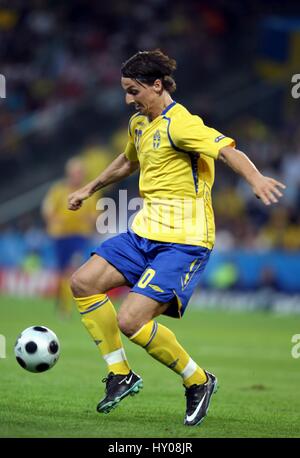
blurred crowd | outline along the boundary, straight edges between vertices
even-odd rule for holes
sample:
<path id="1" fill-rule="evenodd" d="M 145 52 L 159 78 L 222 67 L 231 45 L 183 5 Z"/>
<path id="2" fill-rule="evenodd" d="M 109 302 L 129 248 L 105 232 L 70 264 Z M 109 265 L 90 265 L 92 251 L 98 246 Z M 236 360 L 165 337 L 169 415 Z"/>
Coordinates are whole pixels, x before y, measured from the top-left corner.
<path id="1" fill-rule="evenodd" d="M 291 251 L 300 249 L 300 142 L 300 129 L 298 121 L 299 117 L 294 114 L 289 117 L 277 129 L 268 126 L 257 118 L 245 117 L 233 122 L 228 128 L 231 136 L 236 139 L 237 147 L 247 154 L 263 174 L 270 176 L 282 182 L 287 186 L 279 203 L 271 207 L 266 207 L 258 200 L 254 196 L 250 187 L 243 179 L 239 178 L 218 164 L 215 184 L 214 203 L 218 232 L 218 248 L 222 250 L 228 250 L 232 247 L 263 250 L 274 249 L 282 249 Z M 218 170 L 221 174 L 218 180 Z"/>
<path id="2" fill-rule="evenodd" d="M 6 99 L 0 99 L 0 166 L 3 177 L 2 186 L 10 182 L 19 183 L 28 174 L 27 186 L 40 184 L 43 175 L 48 180 L 63 176 L 63 164 L 72 156 L 79 157 L 84 165 L 86 181 L 93 178 L 125 147 L 127 114 L 124 110 L 124 101 L 120 86 L 120 64 L 136 51 L 159 47 L 178 61 L 176 100 L 188 106 L 200 106 L 197 114 L 205 116 L 203 121 L 235 139 L 238 147 L 247 154 L 264 174 L 272 176 L 288 185 L 281 203 L 269 208 L 256 199 L 248 185 L 223 164 L 217 162 L 215 186 L 213 192 L 217 231 L 216 247 L 221 253 L 241 248 L 251 251 L 280 250 L 295 252 L 300 250 L 300 144 L 299 109 L 290 111 L 283 97 L 282 108 L 275 118 L 270 102 L 270 123 L 267 116 L 261 117 L 254 111 L 230 117 L 217 126 L 208 109 L 201 110 L 212 99 L 201 99 L 207 85 L 213 80 L 218 84 L 233 69 L 251 71 L 249 63 L 255 61 L 255 39 L 262 2 L 213 1 L 149 0 L 137 3 L 126 0 L 115 0 L 105 3 L 94 0 L 73 0 L 67 3 L 56 0 L 2 0 L 0 8 L 0 73 L 6 76 Z M 2 225 L 0 229 L 0 251 L 3 265 L 17 264 L 28 270 L 55 263 L 39 207 L 19 218 Z M 124 186 L 128 189 L 129 198 L 136 196 L 138 191 L 136 178 L 129 178 Z M 87 108 L 78 114 L 70 128 L 66 126 L 67 114 L 78 106 Z M 11 198 L 23 192 L 21 187 L 11 187 Z M 116 195 L 118 189 L 111 187 L 105 192 L 110 196 Z M 93 102 L 100 97 L 101 104 L 95 112 Z M 273 10 L 280 8 L 280 2 L 273 1 Z M 107 111 L 112 106 L 111 117 Z M 41 166 L 37 172 L 38 160 Z"/>
<path id="3" fill-rule="evenodd" d="M 0 165 L 9 167 L 9 162 L 16 163 L 24 148 L 21 138 L 39 129 L 49 131 L 66 111 L 90 96 L 94 97 L 97 92 L 107 96 L 107 105 L 119 92 L 120 64 L 137 50 L 161 47 L 180 62 L 178 77 L 183 77 L 190 90 L 198 84 L 201 70 L 201 81 L 208 79 L 234 60 L 239 54 L 243 40 L 235 40 L 242 26 L 241 21 L 235 20 L 240 13 L 238 5 L 229 6 L 223 1 L 215 1 L 215 6 L 209 1 L 149 0 L 135 4 L 128 0 L 117 0 L 102 3 L 95 0 L 74 0 L 70 2 L 61 2 L 57 0 L 2 0 L 0 8 L 0 71 L 6 77 L 8 97 L 0 104 Z M 13 171 L 12 165 L 8 170 Z M 230 46 L 235 42 L 235 47 Z"/>

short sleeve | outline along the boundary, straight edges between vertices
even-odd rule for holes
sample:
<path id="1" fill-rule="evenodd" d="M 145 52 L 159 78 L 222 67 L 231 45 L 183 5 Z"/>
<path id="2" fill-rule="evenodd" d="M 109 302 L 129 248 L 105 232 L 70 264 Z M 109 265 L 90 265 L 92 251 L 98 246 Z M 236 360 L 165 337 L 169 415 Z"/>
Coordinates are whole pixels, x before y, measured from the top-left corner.
<path id="1" fill-rule="evenodd" d="M 138 159 L 136 149 L 133 143 L 129 141 L 128 142 L 126 146 L 125 151 L 124 153 L 126 157 L 130 162 L 134 162 L 138 161 Z"/>
<path id="2" fill-rule="evenodd" d="M 179 120 L 171 121 L 170 126 L 170 136 L 175 146 L 181 150 L 203 154 L 213 158 L 217 160 L 220 149 L 226 146 L 235 146 L 235 141 L 231 138 L 224 135 L 215 129 L 205 125 L 199 116 L 190 115 Z"/>

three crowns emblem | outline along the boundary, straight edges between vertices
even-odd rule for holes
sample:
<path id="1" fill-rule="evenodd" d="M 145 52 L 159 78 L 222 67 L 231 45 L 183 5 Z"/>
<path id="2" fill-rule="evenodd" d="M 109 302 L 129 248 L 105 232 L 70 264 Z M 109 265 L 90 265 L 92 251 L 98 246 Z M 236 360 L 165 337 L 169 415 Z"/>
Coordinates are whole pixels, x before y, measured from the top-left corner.
<path id="1" fill-rule="evenodd" d="M 161 140 L 160 131 L 158 130 L 156 130 L 155 134 L 154 132 L 153 141 L 153 147 L 155 150 L 159 148 Z"/>

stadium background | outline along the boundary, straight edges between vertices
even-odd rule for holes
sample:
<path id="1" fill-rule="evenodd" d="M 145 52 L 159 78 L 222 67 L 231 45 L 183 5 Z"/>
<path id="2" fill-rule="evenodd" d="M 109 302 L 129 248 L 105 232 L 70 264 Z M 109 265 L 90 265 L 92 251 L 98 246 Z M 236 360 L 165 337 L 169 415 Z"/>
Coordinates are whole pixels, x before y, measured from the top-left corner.
<path id="1" fill-rule="evenodd" d="M 136 4 L 127 0 L 115 0 L 108 2 L 74 0 L 67 2 L 45 0 L 1 1 L 0 14 L 0 73 L 6 77 L 6 98 L 0 99 L 0 276 L 1 308 L 7 320 L 11 317 L 22 327 L 20 319 L 17 297 L 22 300 L 29 313 L 37 313 L 39 298 L 46 297 L 47 317 L 54 327 L 62 327 L 50 318 L 56 281 L 56 267 L 52 244 L 45 231 L 40 211 L 42 199 L 52 183 L 63 176 L 64 166 L 69 157 L 81 155 L 92 174 L 120 153 L 126 144 L 126 130 L 130 110 L 126 106 L 120 84 L 120 64 L 138 50 L 160 48 L 178 61 L 176 81 L 178 87 L 175 98 L 203 118 L 206 123 L 236 139 L 238 147 L 247 153 L 261 171 L 287 184 L 285 195 L 278 205 L 266 207 L 252 195 L 250 188 L 236 175 L 223 164 L 216 163 L 216 177 L 213 194 L 217 231 L 216 246 L 200 287 L 193 299 L 193 307 L 252 309 L 292 313 L 300 311 L 300 221 L 299 217 L 300 195 L 300 99 L 292 98 L 292 75 L 300 72 L 300 9 L 296 2 L 212 1 L 149 0 Z M 128 199 L 138 196 L 137 180 L 136 176 L 106 190 L 104 195 L 118 200 L 118 189 L 128 189 Z M 96 231 L 90 246 L 97 244 L 102 238 Z"/>

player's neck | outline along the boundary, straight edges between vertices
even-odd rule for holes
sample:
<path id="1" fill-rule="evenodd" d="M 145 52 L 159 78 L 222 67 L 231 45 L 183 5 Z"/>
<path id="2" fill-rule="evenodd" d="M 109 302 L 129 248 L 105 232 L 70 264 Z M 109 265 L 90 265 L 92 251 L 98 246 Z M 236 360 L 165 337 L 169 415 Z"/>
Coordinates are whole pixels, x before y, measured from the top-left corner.
<path id="1" fill-rule="evenodd" d="M 162 114 L 162 113 L 173 101 L 169 93 L 165 92 L 166 93 L 163 93 L 161 98 L 159 99 L 157 104 L 152 108 L 148 116 L 150 122 Z"/>

